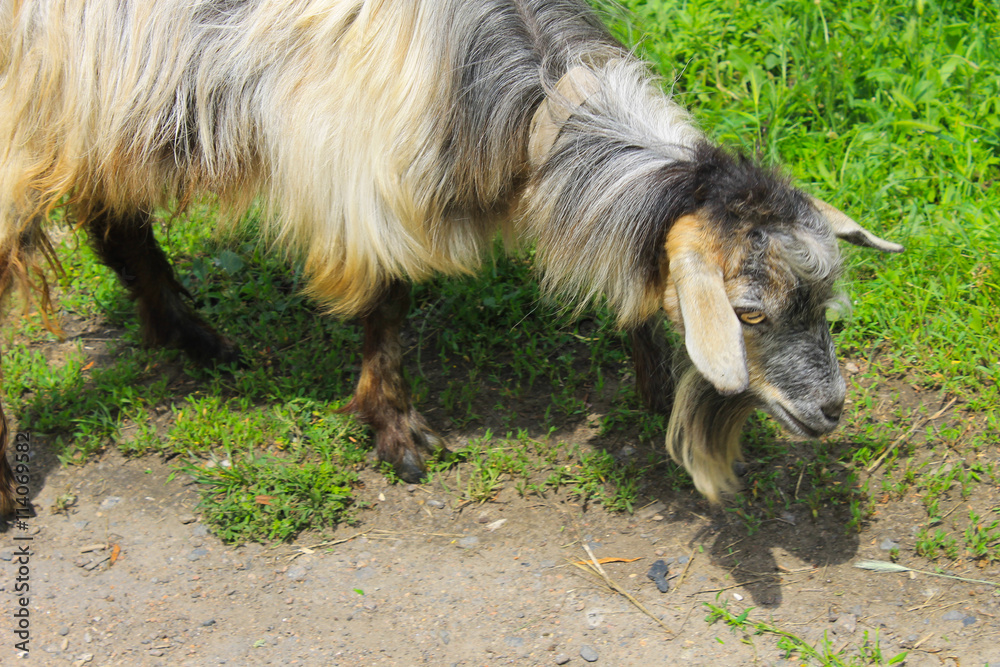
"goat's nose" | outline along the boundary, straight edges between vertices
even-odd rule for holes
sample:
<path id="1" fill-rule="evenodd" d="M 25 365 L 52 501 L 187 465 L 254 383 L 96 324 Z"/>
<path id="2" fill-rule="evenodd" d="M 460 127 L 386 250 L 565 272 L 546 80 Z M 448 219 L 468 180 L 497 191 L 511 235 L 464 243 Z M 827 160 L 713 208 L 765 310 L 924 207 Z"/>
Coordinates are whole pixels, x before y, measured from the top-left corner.
<path id="1" fill-rule="evenodd" d="M 825 418 L 834 423 L 839 422 L 843 409 L 843 401 L 838 401 L 836 402 L 831 402 L 821 406 L 821 411 Z"/>

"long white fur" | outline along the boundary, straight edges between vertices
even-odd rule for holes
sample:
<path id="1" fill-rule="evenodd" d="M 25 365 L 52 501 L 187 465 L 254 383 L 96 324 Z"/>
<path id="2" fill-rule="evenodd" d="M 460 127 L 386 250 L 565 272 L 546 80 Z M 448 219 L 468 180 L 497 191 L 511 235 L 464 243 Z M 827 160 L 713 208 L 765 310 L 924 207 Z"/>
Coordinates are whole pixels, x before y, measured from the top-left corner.
<path id="1" fill-rule="evenodd" d="M 623 326 L 635 326 L 672 309 L 662 245 L 671 221 L 690 212 L 698 177 L 696 169 L 707 144 L 684 110 L 664 94 L 645 66 L 610 39 L 579 0 L 0 0 L 0 292 L 15 273 L 25 282 L 29 249 L 45 246 L 42 225 L 52 209 L 69 201 L 80 223 L 103 207 L 131 211 L 180 205 L 205 192 L 216 194 L 235 219 L 257 199 L 262 205 L 264 235 L 304 257 L 310 292 L 333 312 L 364 313 L 391 279 L 421 280 L 434 273 L 474 272 L 497 234 L 537 241 L 537 261 L 546 289 L 585 301 L 604 296 Z M 692 472 L 701 490 L 714 499 L 733 482 L 729 464 L 738 452 L 738 429 L 751 405 L 744 394 L 724 399 L 693 369 L 684 370 L 669 430 L 670 449 Z M 795 274 L 821 284 L 837 271 L 838 258 L 831 228 L 802 198 L 800 229 L 788 235 L 787 256 L 776 261 Z M 898 250 L 847 220 L 838 221 L 855 242 Z M 794 203 L 799 196 L 777 183 L 771 191 Z M 540 106 L 550 120 L 531 123 Z M 569 71 L 581 86 L 558 81 Z M 715 410 L 724 424 L 710 425 Z"/>
<path id="2" fill-rule="evenodd" d="M 316 295 L 339 312 L 356 312 L 388 277 L 422 278 L 436 271 L 467 271 L 476 266 L 488 234 L 432 233 L 441 227 L 434 195 L 440 176 L 434 142 L 438 105 L 449 99 L 449 79 L 439 72 L 447 56 L 440 36 L 451 2 L 328 0 L 268 0 L 231 4 L 234 13 L 213 21 L 195 20 L 197 12 L 213 3 L 182 0 L 149 2 L 85 1 L 19 3 L 3 0 L 0 41 L 6 45 L 0 91 L 0 160 L 0 244 L 6 245 L 37 209 L 47 210 L 66 195 L 123 209 L 164 205 L 210 190 L 238 210 L 259 195 L 268 211 L 268 233 L 304 253 Z M 178 149 L 192 125 L 199 135 L 190 153 Z"/>

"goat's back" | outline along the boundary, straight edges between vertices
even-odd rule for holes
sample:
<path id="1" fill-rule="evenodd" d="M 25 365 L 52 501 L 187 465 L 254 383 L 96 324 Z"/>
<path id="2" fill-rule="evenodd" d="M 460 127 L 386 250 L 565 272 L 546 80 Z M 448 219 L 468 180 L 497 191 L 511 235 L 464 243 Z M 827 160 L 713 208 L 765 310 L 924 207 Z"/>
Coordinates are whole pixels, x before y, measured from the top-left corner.
<path id="1" fill-rule="evenodd" d="M 153 3 L 134 0 L 4 0 L 0 5 L 0 212 L 0 242 L 7 246 L 30 220 L 70 197 L 79 219 L 98 207 L 131 210 L 184 202 L 201 192 L 213 192 L 238 213 L 259 197 L 266 211 L 265 232 L 304 255 L 315 295 L 338 311 L 357 312 L 389 277 L 420 279 L 436 271 L 456 272 L 474 269 L 490 239 L 509 217 L 525 174 L 527 135 L 532 112 L 543 97 L 543 69 L 557 78 L 569 60 L 617 49 L 578 0 L 515 2 L 511 0 L 261 0 L 254 2 L 163 0 Z"/>

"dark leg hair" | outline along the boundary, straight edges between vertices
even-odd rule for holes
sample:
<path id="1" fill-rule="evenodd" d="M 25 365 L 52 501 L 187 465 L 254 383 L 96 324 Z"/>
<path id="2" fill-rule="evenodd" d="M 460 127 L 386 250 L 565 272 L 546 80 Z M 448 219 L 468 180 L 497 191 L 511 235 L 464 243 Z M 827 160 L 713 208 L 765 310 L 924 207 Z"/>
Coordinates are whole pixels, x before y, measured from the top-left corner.
<path id="1" fill-rule="evenodd" d="M 179 282 L 165 254 L 155 239 L 150 215 L 143 210 L 125 214 L 105 212 L 93 218 L 87 225 L 92 245 L 101 262 L 113 269 L 136 302 L 142 325 L 144 340 L 149 345 L 182 348 L 193 360 L 206 364 L 239 362 L 239 353 L 231 343 L 219 335 L 199 317 L 188 303 L 192 296 Z"/>
<path id="2" fill-rule="evenodd" d="M 9 436 L 7 420 L 0 405 L 0 517 L 14 514 L 15 504 L 14 494 L 15 488 L 13 471 L 7 459 L 6 452 Z"/>
<path id="3" fill-rule="evenodd" d="M 28 225 L 23 232 L 0 249 L 0 302 L 2 302 L 15 283 L 19 283 L 27 298 L 41 296 L 43 314 L 48 300 L 48 287 L 35 260 L 34 250 L 41 246 L 42 254 L 51 253 L 51 248 L 36 222 Z M 6 455 L 10 436 L 8 422 L 0 405 L 0 517 L 15 515 L 15 476 Z M 31 274 L 40 279 L 40 284 L 33 284 Z M 33 295 L 31 287 L 36 287 Z"/>
<path id="4" fill-rule="evenodd" d="M 674 390 L 674 382 L 670 367 L 672 352 L 665 338 L 660 320 L 650 320 L 630 330 L 636 379 L 637 392 L 652 412 L 666 415 L 671 412 Z"/>
<path id="5" fill-rule="evenodd" d="M 353 412 L 374 430 L 377 456 L 380 460 L 392 464 L 401 479 L 411 483 L 422 481 L 426 469 L 425 457 L 435 451 L 444 449 L 441 438 L 429 427 L 424 419 L 412 406 L 409 387 L 403 375 L 400 329 L 410 307 L 410 286 L 401 280 L 389 284 L 371 310 L 362 319 L 364 334 L 363 358 L 360 377 L 354 397 L 344 410 Z"/>

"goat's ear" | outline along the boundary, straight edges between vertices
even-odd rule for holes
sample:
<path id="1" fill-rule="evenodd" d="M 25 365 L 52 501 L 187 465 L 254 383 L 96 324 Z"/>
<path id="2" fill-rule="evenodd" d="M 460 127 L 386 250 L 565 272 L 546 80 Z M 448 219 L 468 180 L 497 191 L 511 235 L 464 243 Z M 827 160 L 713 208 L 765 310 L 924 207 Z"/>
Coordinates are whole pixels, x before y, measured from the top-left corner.
<path id="1" fill-rule="evenodd" d="M 871 248 L 886 252 L 898 253 L 904 251 L 904 246 L 881 239 L 862 227 L 856 222 L 838 209 L 819 199 L 810 196 L 812 204 L 828 221 L 837 237 L 852 244 Z"/>
<path id="2" fill-rule="evenodd" d="M 700 373 L 724 396 L 747 391 L 749 381 L 742 327 L 725 291 L 723 271 L 717 247 L 699 215 L 687 215 L 678 219 L 667 234 L 666 247 L 669 275 L 676 289 L 685 336 L 685 344 L 690 358 Z"/>

